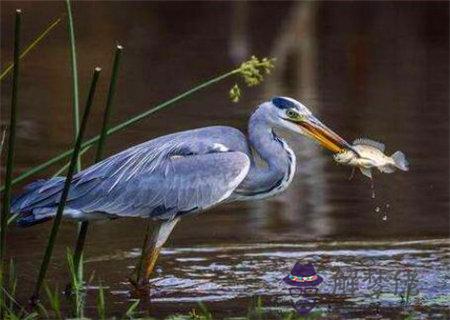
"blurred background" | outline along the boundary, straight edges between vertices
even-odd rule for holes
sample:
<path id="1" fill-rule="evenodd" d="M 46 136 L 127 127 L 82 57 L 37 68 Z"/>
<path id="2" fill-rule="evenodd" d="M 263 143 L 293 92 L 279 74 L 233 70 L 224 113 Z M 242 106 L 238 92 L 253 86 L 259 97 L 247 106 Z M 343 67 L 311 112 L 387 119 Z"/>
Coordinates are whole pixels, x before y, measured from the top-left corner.
<path id="1" fill-rule="evenodd" d="M 160 259 L 152 316 L 189 309 L 199 301 L 210 302 L 212 310 L 226 314 L 236 310 L 246 310 L 248 299 L 265 295 L 272 306 L 283 305 L 277 297 L 283 290 L 280 280 L 298 258 L 313 259 L 324 274 L 333 262 L 345 261 L 351 265 L 353 257 L 375 252 L 381 264 L 397 266 L 411 263 L 420 273 L 431 266 L 434 288 L 423 288 L 425 297 L 430 299 L 442 293 L 449 295 L 448 251 L 449 221 L 449 6 L 448 2 L 155 2 L 89 2 L 73 2 L 80 80 L 80 106 L 84 104 L 93 66 L 101 66 L 103 70 L 87 136 L 99 133 L 115 44 L 120 42 L 125 49 L 111 123 L 116 124 L 186 90 L 211 77 L 230 70 L 252 55 L 277 58 L 275 71 L 257 88 L 244 88 L 242 100 L 234 105 L 228 98 L 228 91 L 239 79 L 231 79 L 203 91 L 171 108 L 160 112 L 107 140 L 107 153 L 112 154 L 146 140 L 176 131 L 218 124 L 233 126 L 245 131 L 249 114 L 260 103 L 277 95 L 291 96 L 306 105 L 326 124 L 348 140 L 364 137 L 385 142 L 388 155 L 400 149 L 408 156 L 410 172 L 374 176 L 376 197 L 372 200 L 369 180 L 359 174 L 349 181 L 350 169 L 335 164 L 329 153 L 304 138 L 286 136 L 298 156 L 297 175 L 287 192 L 271 200 L 222 206 L 197 216 L 187 217 L 177 226 Z M 69 148 L 72 142 L 71 83 L 66 18 L 22 62 L 19 103 L 19 120 L 15 169 L 17 174 Z M 109 294 L 115 310 L 120 310 L 127 301 L 127 278 L 146 228 L 142 221 L 130 219 L 95 224 L 89 233 L 86 253 L 87 273 L 96 270 L 96 277 L 111 285 Z M 23 9 L 23 44 L 29 43 L 52 21 L 66 11 L 62 2 L 9 1 L 1 3 L 1 70 L 12 61 L 14 9 Z M 30 229 L 12 228 L 8 236 L 10 256 L 15 258 L 22 275 L 20 290 L 25 298 L 33 283 L 51 224 L 42 224 Z M 74 244 L 77 229 L 74 223 L 64 221 L 54 256 L 51 277 L 62 286 L 66 278 L 64 251 Z M 11 93 L 10 77 L 1 82 L 1 124 L 7 124 Z M 383 250 L 391 246 L 404 248 L 406 243 L 410 244 L 400 256 L 384 255 Z M 335 252 L 349 247 L 358 246 L 351 254 L 343 256 Z M 354 303 L 339 307 L 340 312 L 354 312 Z M 38 177 L 47 177 L 60 167 L 55 167 Z M 92 161 L 89 155 L 82 163 L 86 166 Z"/>

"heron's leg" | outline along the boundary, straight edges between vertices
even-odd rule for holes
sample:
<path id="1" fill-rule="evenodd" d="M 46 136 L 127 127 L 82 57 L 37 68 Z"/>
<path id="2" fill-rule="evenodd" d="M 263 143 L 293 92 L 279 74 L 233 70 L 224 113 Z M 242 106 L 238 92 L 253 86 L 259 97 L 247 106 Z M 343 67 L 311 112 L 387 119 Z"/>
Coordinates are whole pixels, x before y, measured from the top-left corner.
<path id="1" fill-rule="evenodd" d="M 135 286 L 144 287 L 148 285 L 148 281 L 151 275 L 160 252 L 162 247 L 170 235 L 173 229 L 180 218 L 176 218 L 176 219 L 160 222 L 153 232 L 152 236 L 146 249 L 142 254 L 143 256 L 142 258 L 144 262 L 144 276 L 140 279 L 141 270 L 137 270 L 137 280 L 134 284 Z"/>
<path id="2" fill-rule="evenodd" d="M 141 249 L 141 254 L 139 258 L 139 260 L 136 266 L 135 267 L 135 277 L 134 279 L 132 275 L 129 279 L 130 283 L 136 287 L 138 287 L 138 283 L 140 283 L 141 276 L 142 272 L 143 261 L 145 258 L 145 254 L 147 251 L 149 241 L 151 224 L 151 218 L 147 219 L 147 224 L 143 241 Z M 161 224 L 159 224 L 155 227 L 159 229 L 160 225 Z"/>

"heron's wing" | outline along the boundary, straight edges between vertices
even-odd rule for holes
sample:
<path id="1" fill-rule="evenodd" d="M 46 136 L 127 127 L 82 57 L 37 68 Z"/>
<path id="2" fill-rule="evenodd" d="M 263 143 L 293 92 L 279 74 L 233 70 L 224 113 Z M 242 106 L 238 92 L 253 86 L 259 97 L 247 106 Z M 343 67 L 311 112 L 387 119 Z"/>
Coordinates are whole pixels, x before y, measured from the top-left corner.
<path id="1" fill-rule="evenodd" d="M 102 212 L 118 216 L 148 216 L 169 219 L 176 215 L 209 207 L 227 198 L 246 176 L 250 165 L 249 157 L 245 153 L 238 151 L 230 151 L 226 146 L 207 139 L 182 139 L 176 136 L 170 139 L 155 140 L 136 146 L 109 158 L 79 173 L 74 177 L 68 198 L 67 207 L 86 213 L 93 212 Z M 59 200 L 63 179 L 38 186 L 39 197 L 27 202 L 28 209 L 56 206 Z"/>

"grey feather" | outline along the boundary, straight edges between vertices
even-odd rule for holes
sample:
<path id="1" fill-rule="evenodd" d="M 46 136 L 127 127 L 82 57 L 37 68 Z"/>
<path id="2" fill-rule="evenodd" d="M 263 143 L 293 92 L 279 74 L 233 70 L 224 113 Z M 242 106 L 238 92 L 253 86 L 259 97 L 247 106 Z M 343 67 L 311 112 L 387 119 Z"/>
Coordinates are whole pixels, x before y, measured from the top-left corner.
<path id="1" fill-rule="evenodd" d="M 226 199 L 246 176 L 250 166 L 249 151 L 243 134 L 236 129 L 225 127 L 210 127 L 173 134 L 155 139 L 126 150 L 84 170 L 74 176 L 67 202 L 68 209 L 84 212 L 100 212 L 116 216 L 134 216 L 170 219 L 179 214 L 205 209 Z M 47 208 L 51 211 L 58 204 L 65 178 L 58 177 L 44 183 L 41 181 L 29 187 L 35 191 L 21 196 L 13 205 L 13 212 L 34 210 Z M 222 152 L 217 149 L 217 143 L 226 146 L 227 152 Z"/>

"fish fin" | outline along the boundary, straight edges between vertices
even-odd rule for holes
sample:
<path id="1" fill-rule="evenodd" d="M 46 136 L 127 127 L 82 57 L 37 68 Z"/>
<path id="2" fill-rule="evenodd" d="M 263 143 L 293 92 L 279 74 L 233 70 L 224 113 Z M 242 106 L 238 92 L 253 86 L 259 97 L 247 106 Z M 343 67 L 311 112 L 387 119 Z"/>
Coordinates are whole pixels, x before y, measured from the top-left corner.
<path id="1" fill-rule="evenodd" d="M 379 150 L 384 153 L 385 149 L 385 145 L 383 143 L 368 139 L 362 138 L 360 138 L 353 141 L 354 146 L 355 145 L 367 145 L 375 148 Z"/>
<path id="2" fill-rule="evenodd" d="M 408 171 L 409 169 L 409 163 L 406 158 L 404 154 L 400 151 L 396 151 L 391 157 L 393 160 L 397 168 L 403 171 Z"/>
<path id="3" fill-rule="evenodd" d="M 372 179 L 372 175 L 371 170 L 366 168 L 361 168 L 361 167 L 359 168 L 362 174 L 370 178 L 371 179 Z"/>
<path id="4" fill-rule="evenodd" d="M 378 166 L 379 171 L 385 173 L 391 173 L 395 172 L 396 168 L 395 166 L 389 165 L 385 165 L 387 166 L 379 167 Z"/>

